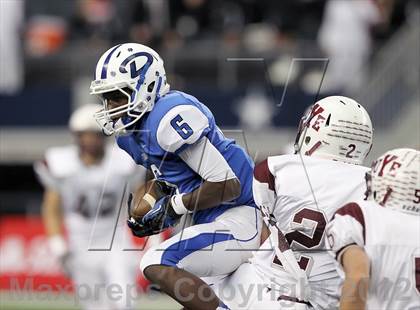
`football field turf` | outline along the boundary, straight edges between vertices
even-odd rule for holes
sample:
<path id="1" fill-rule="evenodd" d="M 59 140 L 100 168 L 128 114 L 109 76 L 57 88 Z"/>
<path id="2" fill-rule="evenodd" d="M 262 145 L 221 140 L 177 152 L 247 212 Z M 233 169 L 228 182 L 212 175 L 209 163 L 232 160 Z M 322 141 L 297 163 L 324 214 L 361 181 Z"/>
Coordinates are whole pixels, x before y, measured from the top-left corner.
<path id="1" fill-rule="evenodd" d="M 5 291 L 0 292 L 0 310 L 21 310 L 25 309 L 32 310 L 76 310 L 81 309 L 74 297 L 74 295 L 68 294 L 53 294 L 55 295 L 39 293 L 17 293 Z M 180 309 L 182 307 L 170 298 L 162 294 L 157 293 L 153 294 L 143 295 L 137 298 L 133 302 L 133 309 L 156 310 L 165 310 Z"/>

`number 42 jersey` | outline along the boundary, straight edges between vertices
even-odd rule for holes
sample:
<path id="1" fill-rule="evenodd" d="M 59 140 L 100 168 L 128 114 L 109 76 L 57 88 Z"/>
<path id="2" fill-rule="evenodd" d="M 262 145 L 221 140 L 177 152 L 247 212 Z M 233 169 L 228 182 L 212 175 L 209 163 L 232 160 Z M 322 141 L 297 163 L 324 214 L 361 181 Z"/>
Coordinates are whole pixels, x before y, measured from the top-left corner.
<path id="1" fill-rule="evenodd" d="M 200 175 L 190 167 L 179 155 L 190 146 L 205 137 L 219 151 L 241 183 L 241 195 L 233 201 L 228 202 L 214 208 L 198 211 L 194 216 L 195 224 L 211 222 L 219 215 L 229 208 L 243 205 L 254 206 L 252 194 L 252 182 L 253 162 L 243 149 L 232 140 L 226 138 L 216 124 L 214 117 L 208 108 L 194 97 L 179 91 L 171 91 L 158 100 L 153 109 L 139 120 L 134 126 L 130 127 L 128 133 L 117 137 L 117 144 L 133 158 L 136 163 L 152 170 L 158 169 L 159 178 L 176 185 L 181 193 L 190 193 L 199 187 L 203 181 Z"/>
<path id="2" fill-rule="evenodd" d="M 137 184 L 144 177 L 145 173 L 143 169 L 139 169 L 127 154 L 122 151 L 116 146 L 107 146 L 102 160 L 96 164 L 86 165 L 80 160 L 78 147 L 74 145 L 49 148 L 46 152 L 44 160 L 35 163 L 34 168 L 42 184 L 47 188 L 60 194 L 61 205 L 71 250 L 86 251 L 88 247 L 99 249 L 108 248 L 113 241 L 118 242 L 123 239 L 125 235 L 119 235 L 114 239 L 113 235 L 115 226 L 118 220 L 118 211 L 121 206 L 121 202 L 125 195 L 126 186 L 131 183 Z M 125 230 L 118 226 L 117 232 L 125 234 Z"/>
<path id="3" fill-rule="evenodd" d="M 338 303 L 341 280 L 336 270 L 336 262 L 327 250 L 325 233 L 326 225 L 337 209 L 347 202 L 362 198 L 365 190 L 364 177 L 367 168 L 360 166 L 315 157 L 294 155 L 272 156 L 255 167 L 254 174 L 254 198 L 257 206 L 265 208 L 267 212 L 274 215 L 278 227 L 284 234 L 297 259 L 299 266 L 306 271 L 311 289 L 309 302 L 317 309 L 336 307 Z M 289 287 L 291 296 L 299 299 L 299 296 L 293 296 L 293 285 L 297 284 L 294 278 L 285 271 L 275 254 L 274 247 L 279 245 L 272 244 L 269 237 L 254 254 L 252 261 L 259 275 L 272 285 L 278 286 Z"/>

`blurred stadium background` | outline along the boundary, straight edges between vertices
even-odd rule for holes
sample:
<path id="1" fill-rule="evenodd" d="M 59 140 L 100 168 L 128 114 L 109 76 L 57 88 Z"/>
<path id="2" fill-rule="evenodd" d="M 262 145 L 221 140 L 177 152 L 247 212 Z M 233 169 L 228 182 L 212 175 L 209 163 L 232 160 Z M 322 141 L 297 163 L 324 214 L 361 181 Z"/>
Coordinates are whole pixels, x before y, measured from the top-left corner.
<path id="1" fill-rule="evenodd" d="M 0 309 L 46 309 L 77 308 L 71 298 L 71 292 L 61 293 L 54 299 L 43 296 L 31 299 L 32 290 L 47 280 L 68 283 L 64 277 L 49 268 L 39 217 L 42 189 L 35 178 L 32 165 L 35 160 L 41 159 L 47 147 L 72 143 L 72 138 L 66 127 L 69 115 L 76 107 L 96 100 L 87 93 L 96 62 L 105 50 L 117 43 L 129 41 L 146 44 L 156 49 L 164 59 L 169 82 L 173 89 L 183 90 L 196 96 L 212 110 L 220 126 L 229 135 L 245 146 L 256 161 L 265 155 L 291 152 L 296 127 L 305 108 L 318 98 L 333 94 L 343 94 L 357 99 L 371 114 L 375 130 L 375 141 L 369 160 L 388 149 L 405 146 L 420 148 L 420 77 L 420 1 L 410 0 L 139 0 L 0 0 L 0 173 L 0 201 L 1 205 L 0 230 Z M 145 294 L 137 301 L 140 309 L 170 309 L 175 306 L 169 299 Z M 35 286 L 16 293 L 13 279 L 29 279 L 34 279 Z"/>

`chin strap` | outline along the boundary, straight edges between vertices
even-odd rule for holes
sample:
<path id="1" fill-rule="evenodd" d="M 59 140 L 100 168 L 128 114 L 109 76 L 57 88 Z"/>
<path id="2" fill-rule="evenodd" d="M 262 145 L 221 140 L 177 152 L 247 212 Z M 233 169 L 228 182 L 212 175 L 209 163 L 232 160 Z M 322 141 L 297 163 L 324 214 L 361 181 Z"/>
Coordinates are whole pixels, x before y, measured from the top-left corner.
<path id="1" fill-rule="evenodd" d="M 321 143 L 323 142 L 319 141 L 316 143 L 307 151 L 305 153 L 306 156 L 310 156 L 323 144 Z"/>
<path id="2" fill-rule="evenodd" d="M 295 278 L 297 282 L 296 285 L 296 297 L 304 301 L 308 301 L 310 294 L 310 288 L 307 276 L 305 271 L 301 269 L 292 250 L 291 250 L 286 238 L 279 227 L 275 218 L 273 214 L 271 214 L 266 206 L 262 206 L 261 210 L 264 222 L 270 231 L 270 238 L 276 254 L 286 272 L 287 272 Z"/>
<path id="3" fill-rule="evenodd" d="M 115 131 L 113 127 L 114 127 L 112 122 L 108 122 L 106 123 L 102 126 L 100 127 L 102 127 L 102 131 L 105 136 L 111 136 Z M 108 128 L 112 127 L 111 128 L 111 129 Z"/>

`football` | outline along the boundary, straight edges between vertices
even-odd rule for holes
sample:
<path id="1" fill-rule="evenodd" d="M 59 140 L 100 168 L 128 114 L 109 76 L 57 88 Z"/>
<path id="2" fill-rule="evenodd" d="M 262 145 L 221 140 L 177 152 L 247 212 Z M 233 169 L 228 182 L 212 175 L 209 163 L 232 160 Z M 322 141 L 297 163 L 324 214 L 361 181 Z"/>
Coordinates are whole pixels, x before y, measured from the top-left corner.
<path id="1" fill-rule="evenodd" d="M 156 180 L 150 180 L 144 184 L 133 193 L 133 198 L 131 211 L 130 215 L 137 219 L 141 219 L 147 212 L 151 210 L 157 200 L 164 196 L 164 195 L 155 181 Z"/>

